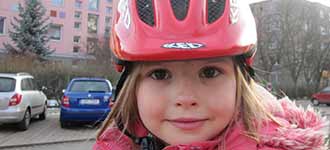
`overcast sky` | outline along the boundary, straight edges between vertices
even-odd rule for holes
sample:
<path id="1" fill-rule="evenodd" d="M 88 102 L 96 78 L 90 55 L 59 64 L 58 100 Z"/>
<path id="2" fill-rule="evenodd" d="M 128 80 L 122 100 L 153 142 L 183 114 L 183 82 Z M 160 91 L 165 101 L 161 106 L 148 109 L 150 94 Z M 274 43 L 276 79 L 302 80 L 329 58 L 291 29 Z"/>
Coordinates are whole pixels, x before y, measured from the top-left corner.
<path id="1" fill-rule="evenodd" d="M 330 0 L 307 0 L 313 2 L 317 2 L 325 5 L 330 7 Z M 251 4 L 252 3 L 261 1 L 265 1 L 263 0 L 249 0 Z"/>

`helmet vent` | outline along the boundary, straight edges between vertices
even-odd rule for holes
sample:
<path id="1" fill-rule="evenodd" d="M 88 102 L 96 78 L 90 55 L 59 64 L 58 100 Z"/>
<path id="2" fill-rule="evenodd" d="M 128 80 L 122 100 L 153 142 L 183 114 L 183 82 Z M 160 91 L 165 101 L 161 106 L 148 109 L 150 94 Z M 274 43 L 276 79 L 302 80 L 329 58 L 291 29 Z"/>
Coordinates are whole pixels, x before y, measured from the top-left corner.
<path id="1" fill-rule="evenodd" d="M 137 6 L 138 14 L 141 20 L 147 24 L 151 26 L 154 26 L 155 22 L 154 15 L 154 8 L 152 0 L 137 0 Z"/>
<path id="2" fill-rule="evenodd" d="M 184 20 L 187 15 L 188 10 L 189 6 L 189 4 L 190 0 L 171 0 L 171 5 L 176 18 L 179 20 Z"/>
<path id="3" fill-rule="evenodd" d="M 207 7 L 208 5 L 208 23 L 210 23 L 210 24 L 214 22 L 221 17 L 223 13 L 225 8 L 225 0 L 208 0 Z"/>

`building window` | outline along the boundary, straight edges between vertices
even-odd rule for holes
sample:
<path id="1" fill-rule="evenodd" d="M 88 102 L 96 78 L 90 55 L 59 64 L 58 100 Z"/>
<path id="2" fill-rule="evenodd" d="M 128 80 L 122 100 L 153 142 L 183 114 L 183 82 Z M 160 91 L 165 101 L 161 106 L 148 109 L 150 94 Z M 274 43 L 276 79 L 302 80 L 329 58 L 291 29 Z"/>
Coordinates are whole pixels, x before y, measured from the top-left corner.
<path id="1" fill-rule="evenodd" d="M 98 21 L 98 15 L 90 14 L 88 14 L 88 24 L 87 22 L 88 29 L 88 33 L 97 33 Z"/>
<path id="2" fill-rule="evenodd" d="M 0 35 L 5 34 L 5 17 L 0 16 Z"/>
<path id="3" fill-rule="evenodd" d="M 320 10 L 320 18 L 324 18 L 324 14 L 323 10 Z"/>
<path id="4" fill-rule="evenodd" d="M 112 17 L 108 17 L 108 15 L 105 19 L 105 37 L 109 37 L 110 36 L 111 24 L 110 26 L 111 18 Z"/>
<path id="5" fill-rule="evenodd" d="M 311 49 L 313 46 L 313 44 L 309 44 L 308 43 L 307 48 Z"/>
<path id="6" fill-rule="evenodd" d="M 80 47 L 78 46 L 74 46 L 73 49 L 73 53 L 78 53 L 80 51 Z"/>
<path id="7" fill-rule="evenodd" d="M 76 68 L 80 67 L 77 65 L 81 64 L 81 61 L 79 59 L 73 59 L 72 62 L 72 67 Z"/>
<path id="8" fill-rule="evenodd" d="M 111 14 L 112 12 L 112 8 L 110 7 L 106 7 L 106 14 Z"/>
<path id="9" fill-rule="evenodd" d="M 110 16 L 106 16 L 105 19 L 105 23 L 106 23 L 110 24 L 111 20 L 111 17 Z"/>
<path id="10" fill-rule="evenodd" d="M 81 14 L 83 14 L 79 11 L 75 11 L 74 17 L 77 19 L 81 19 Z"/>
<path id="11" fill-rule="evenodd" d="M 97 43 L 98 39 L 96 38 L 87 38 L 87 53 L 89 54 L 93 54 L 97 48 Z"/>
<path id="12" fill-rule="evenodd" d="M 326 29 L 322 26 L 320 26 L 320 29 L 321 35 L 326 35 L 327 33 L 326 34 Z"/>
<path id="13" fill-rule="evenodd" d="M 89 5 L 89 10 L 93 11 L 97 11 L 98 10 L 99 0 L 88 0 L 89 2 L 88 7 Z"/>
<path id="14" fill-rule="evenodd" d="M 80 29 L 81 25 L 81 22 L 74 22 L 74 28 L 76 29 Z"/>
<path id="15" fill-rule="evenodd" d="M 77 44 L 80 43 L 80 38 L 82 37 L 78 36 L 74 36 L 73 38 L 73 42 Z"/>
<path id="16" fill-rule="evenodd" d="M 111 17 L 107 17 L 109 16 L 105 17 L 105 26 L 110 26 L 111 22 Z"/>
<path id="17" fill-rule="evenodd" d="M 11 6 L 11 10 L 14 12 L 18 12 L 19 10 L 19 5 L 18 4 L 14 4 Z"/>
<path id="18" fill-rule="evenodd" d="M 103 36 L 107 37 L 110 37 L 110 32 L 111 28 L 108 26 L 109 27 L 105 27 L 105 35 Z"/>
<path id="19" fill-rule="evenodd" d="M 49 29 L 50 39 L 55 40 L 61 40 L 61 30 L 62 26 L 61 25 L 51 24 Z"/>
<path id="20" fill-rule="evenodd" d="M 75 7 L 80 9 L 82 6 L 82 1 L 78 0 L 76 0 L 75 3 Z"/>
<path id="21" fill-rule="evenodd" d="M 51 10 L 50 12 L 50 16 L 53 17 L 57 17 L 57 13 L 56 10 Z"/>
<path id="22" fill-rule="evenodd" d="M 271 42 L 269 46 L 269 49 L 274 49 L 272 50 L 276 49 L 278 44 L 276 43 L 278 42 L 273 41 L 275 42 Z"/>
<path id="23" fill-rule="evenodd" d="M 63 19 L 65 18 L 66 14 L 66 13 L 61 11 L 60 13 L 59 11 L 59 17 Z"/>
<path id="24" fill-rule="evenodd" d="M 321 43 L 321 50 L 325 50 L 327 48 L 327 44 L 325 43 Z"/>
<path id="25" fill-rule="evenodd" d="M 52 0 L 52 4 L 56 6 L 63 6 L 64 4 L 64 0 Z"/>
<path id="26" fill-rule="evenodd" d="M 308 29 L 308 24 L 306 22 L 304 25 L 304 30 L 307 31 Z"/>

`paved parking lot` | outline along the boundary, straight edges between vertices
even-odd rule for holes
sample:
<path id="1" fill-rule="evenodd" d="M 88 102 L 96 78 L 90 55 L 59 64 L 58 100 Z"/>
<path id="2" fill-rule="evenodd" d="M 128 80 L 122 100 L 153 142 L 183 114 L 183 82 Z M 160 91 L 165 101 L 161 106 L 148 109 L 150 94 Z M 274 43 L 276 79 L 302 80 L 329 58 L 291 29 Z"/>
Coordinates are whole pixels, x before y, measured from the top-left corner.
<path id="1" fill-rule="evenodd" d="M 295 102 L 297 103 L 296 104 L 299 106 L 301 106 L 305 108 L 309 105 L 320 111 L 322 115 L 328 116 L 330 119 L 330 106 L 324 105 L 326 104 L 322 104 L 318 106 L 315 107 L 311 105 L 313 104 L 308 100 L 299 100 Z"/>
<path id="2" fill-rule="evenodd" d="M 57 143 L 75 141 L 93 140 L 96 134 L 97 129 L 91 125 L 78 126 L 68 129 L 62 129 L 59 122 L 58 115 L 58 110 L 50 110 L 48 114 L 47 119 L 42 121 L 36 120 L 32 120 L 30 127 L 27 131 L 17 131 L 16 128 L 9 125 L 0 125 L 0 148 L 18 147 L 38 144 L 42 144 Z"/>

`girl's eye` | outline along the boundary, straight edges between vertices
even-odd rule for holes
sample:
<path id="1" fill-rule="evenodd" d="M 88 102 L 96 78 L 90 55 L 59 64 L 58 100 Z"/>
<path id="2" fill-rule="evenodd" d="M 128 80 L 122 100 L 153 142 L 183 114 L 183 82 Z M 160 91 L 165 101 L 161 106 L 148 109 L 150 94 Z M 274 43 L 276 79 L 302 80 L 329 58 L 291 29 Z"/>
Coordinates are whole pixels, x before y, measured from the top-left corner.
<path id="1" fill-rule="evenodd" d="M 213 78 L 217 76 L 221 73 L 217 68 L 213 67 L 206 67 L 202 69 L 201 69 L 200 73 L 200 77 L 207 78 Z"/>
<path id="2" fill-rule="evenodd" d="M 168 70 L 162 69 L 157 69 L 153 71 L 148 75 L 153 79 L 156 80 L 165 80 L 171 78 L 170 72 Z"/>

